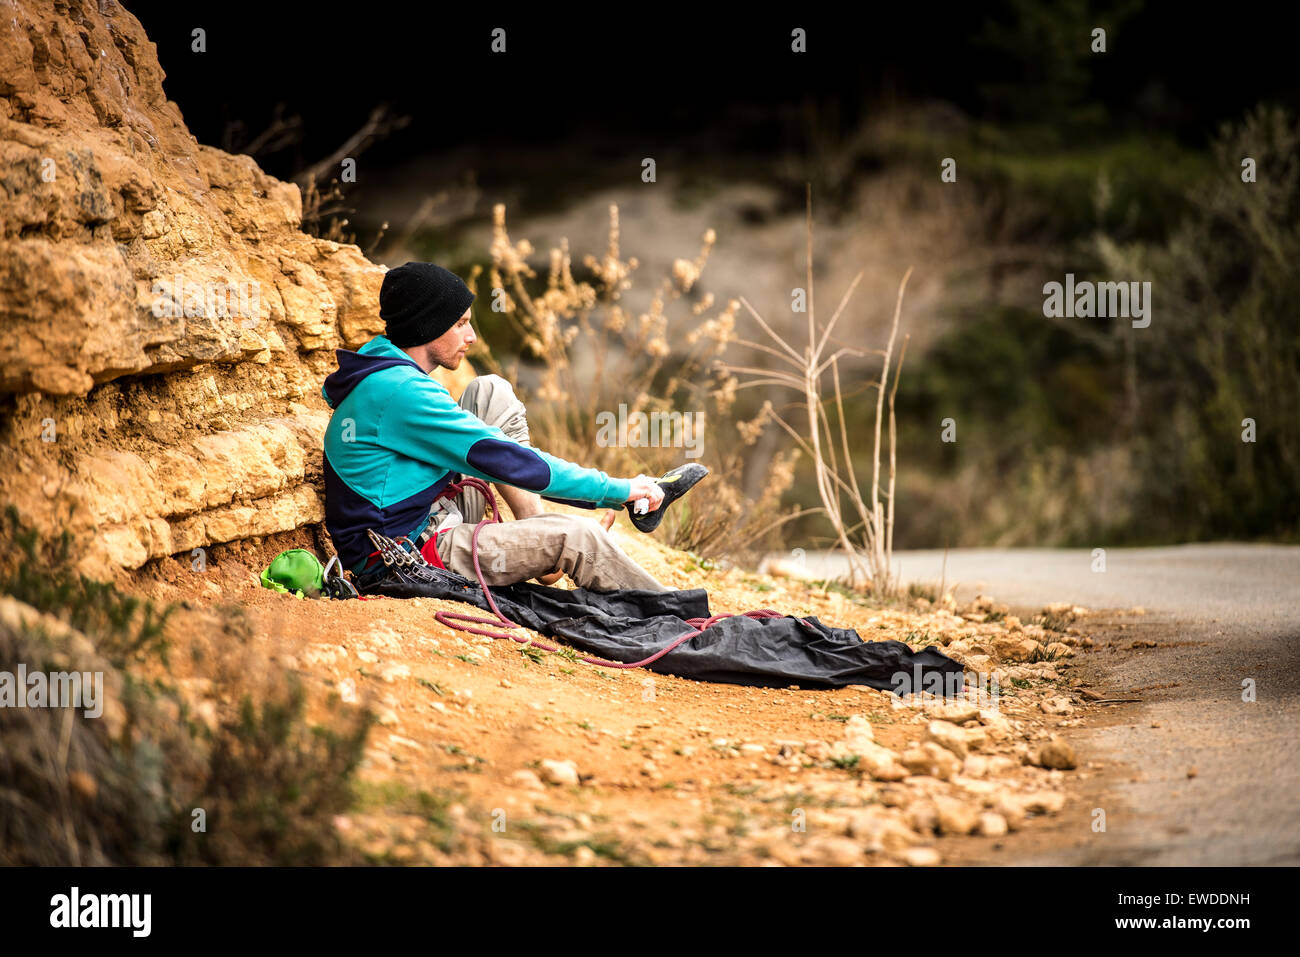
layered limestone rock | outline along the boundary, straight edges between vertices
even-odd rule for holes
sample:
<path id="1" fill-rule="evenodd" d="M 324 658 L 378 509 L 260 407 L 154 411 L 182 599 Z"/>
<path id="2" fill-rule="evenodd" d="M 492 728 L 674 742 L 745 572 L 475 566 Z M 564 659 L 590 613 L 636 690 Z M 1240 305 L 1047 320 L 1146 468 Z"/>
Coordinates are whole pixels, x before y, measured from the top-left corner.
<path id="1" fill-rule="evenodd" d="M 340 348 L 355 349 L 382 329 L 377 296 L 385 268 L 368 261 L 358 249 L 303 234 L 300 190 L 264 174 L 253 160 L 201 145 L 188 133 L 177 105 L 165 98 L 156 49 L 135 17 L 113 0 L 7 0 L 0 24 L 0 330 L 0 500 L 15 505 L 25 521 L 48 532 L 67 527 L 76 537 L 85 570 L 138 567 L 150 559 L 224 541 L 290 529 L 322 520 L 321 438 L 330 413 L 319 392 Z"/>

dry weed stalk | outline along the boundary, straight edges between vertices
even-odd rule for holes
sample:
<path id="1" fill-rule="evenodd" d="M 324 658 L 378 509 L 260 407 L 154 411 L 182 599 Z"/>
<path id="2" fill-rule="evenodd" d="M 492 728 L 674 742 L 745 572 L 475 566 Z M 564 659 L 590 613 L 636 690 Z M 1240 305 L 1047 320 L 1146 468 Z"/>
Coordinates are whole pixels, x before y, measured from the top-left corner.
<path id="1" fill-rule="evenodd" d="M 855 276 L 826 327 L 818 332 L 814 309 L 812 253 L 812 210 L 811 187 L 808 183 L 806 209 L 808 346 L 801 353 L 783 338 L 741 297 L 743 304 L 780 349 L 745 340 L 736 341 L 776 357 L 795 370 L 729 366 L 729 371 L 754 376 L 737 388 L 777 385 L 791 388 L 803 396 L 808 419 L 807 436 L 802 435 L 765 402 L 764 409 L 812 459 L 822 510 L 832 525 L 836 538 L 848 561 L 850 587 L 871 589 L 878 594 L 895 594 L 898 584 L 891 567 L 895 511 L 896 443 L 895 397 L 908 337 L 904 337 L 890 388 L 889 371 L 895 348 L 904 292 L 913 269 L 909 268 L 900 282 L 888 343 L 884 350 L 860 350 L 844 347 L 825 357 L 826 345 L 864 271 Z M 869 502 L 864 499 L 853 464 L 844 411 L 838 362 L 845 354 L 860 356 L 871 354 L 883 356 L 880 378 L 869 385 L 877 390 L 873 454 L 873 471 Z M 844 461 L 841 467 L 823 393 L 822 376 L 829 370 L 832 374 L 839 438 Z M 887 492 L 881 491 L 881 436 L 887 389 L 888 393 L 889 467 Z M 859 520 L 851 526 L 845 512 L 855 509 Z"/>

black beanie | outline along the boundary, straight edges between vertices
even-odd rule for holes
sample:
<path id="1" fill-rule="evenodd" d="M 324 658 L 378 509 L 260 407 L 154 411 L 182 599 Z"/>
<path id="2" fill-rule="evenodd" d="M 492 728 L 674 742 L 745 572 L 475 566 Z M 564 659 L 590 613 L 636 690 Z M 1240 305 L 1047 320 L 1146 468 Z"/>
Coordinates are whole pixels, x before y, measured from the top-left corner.
<path id="1" fill-rule="evenodd" d="M 387 272 L 382 282 L 380 293 L 380 316 L 385 321 L 387 339 L 400 348 L 422 345 L 438 338 L 459 320 L 475 298 L 464 282 L 450 271 L 433 263 L 408 262 Z"/>

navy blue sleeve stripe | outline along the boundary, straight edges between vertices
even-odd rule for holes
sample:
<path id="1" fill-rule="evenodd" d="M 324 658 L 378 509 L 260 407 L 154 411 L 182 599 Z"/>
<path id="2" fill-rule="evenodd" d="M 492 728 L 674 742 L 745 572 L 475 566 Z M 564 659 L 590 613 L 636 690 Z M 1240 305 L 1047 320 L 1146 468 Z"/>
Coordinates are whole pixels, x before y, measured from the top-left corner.
<path id="1" fill-rule="evenodd" d="M 529 448 L 510 441 L 504 441 L 494 438 L 485 438 L 477 441 L 471 446 L 466 455 L 466 460 L 471 467 L 508 484 L 531 491 L 540 492 L 551 484 L 551 472 L 548 463 Z"/>

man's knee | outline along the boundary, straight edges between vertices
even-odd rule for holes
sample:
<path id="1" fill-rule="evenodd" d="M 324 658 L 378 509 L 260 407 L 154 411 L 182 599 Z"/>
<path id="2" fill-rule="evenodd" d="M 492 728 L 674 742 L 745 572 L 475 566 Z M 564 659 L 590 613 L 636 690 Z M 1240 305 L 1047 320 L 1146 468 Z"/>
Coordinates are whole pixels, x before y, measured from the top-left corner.
<path id="1" fill-rule="evenodd" d="M 514 389 L 508 380 L 497 374 L 489 373 L 476 376 L 465 387 L 462 393 L 462 397 L 467 396 L 471 399 L 480 399 L 480 393 L 483 402 L 498 394 L 515 397 Z"/>
<path id="2" fill-rule="evenodd" d="M 479 375 L 466 385 L 459 404 L 490 424 L 498 427 L 509 436 L 527 445 L 529 438 L 525 406 L 516 395 L 513 387 L 508 380 L 497 374 Z"/>

